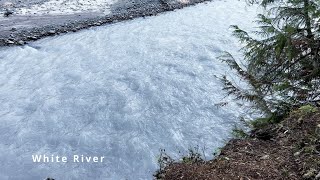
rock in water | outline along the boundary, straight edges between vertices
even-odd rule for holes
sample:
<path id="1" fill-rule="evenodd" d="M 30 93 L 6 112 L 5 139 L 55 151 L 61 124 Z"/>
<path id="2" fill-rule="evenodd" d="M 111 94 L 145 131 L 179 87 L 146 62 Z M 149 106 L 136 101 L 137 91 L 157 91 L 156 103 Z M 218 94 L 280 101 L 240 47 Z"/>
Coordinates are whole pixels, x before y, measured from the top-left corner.
<path id="1" fill-rule="evenodd" d="M 48 32 L 51 36 L 52 35 L 56 34 L 56 31 L 55 30 L 51 30 Z"/>
<path id="2" fill-rule="evenodd" d="M 19 40 L 18 43 L 19 45 L 23 45 L 27 43 L 21 40 Z"/>
<path id="3" fill-rule="evenodd" d="M 14 44 L 14 41 L 10 40 L 6 40 L 5 42 L 10 45 Z"/>
<path id="4" fill-rule="evenodd" d="M 6 9 L 4 13 L 4 16 L 7 17 L 8 17 L 13 14 L 13 11 L 12 11 L 8 9 Z"/>

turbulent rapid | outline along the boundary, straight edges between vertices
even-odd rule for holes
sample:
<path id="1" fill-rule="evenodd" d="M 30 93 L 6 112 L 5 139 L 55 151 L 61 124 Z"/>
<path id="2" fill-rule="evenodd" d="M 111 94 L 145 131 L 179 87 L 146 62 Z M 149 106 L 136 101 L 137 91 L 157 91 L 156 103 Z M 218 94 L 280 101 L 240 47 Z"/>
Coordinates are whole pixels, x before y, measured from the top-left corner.
<path id="1" fill-rule="evenodd" d="M 157 168 L 157 159 L 160 148 L 177 158 L 189 149 L 198 145 L 210 158 L 213 151 L 225 142 L 243 110 L 234 103 L 218 109 L 216 104 L 221 102 L 225 94 L 222 90 L 222 85 L 217 77 L 230 72 L 229 68 L 216 58 L 225 50 L 239 57 L 240 44 L 231 34 L 230 25 L 236 24 L 245 29 L 250 29 L 257 12 L 256 7 L 251 7 L 240 1 L 228 0 L 206 3 L 153 17 L 142 18 L 86 30 L 76 33 L 47 38 L 22 47 L 0 48 L 0 179 L 42 179 L 49 176 L 58 179 L 151 179 L 153 173 Z M 71 157 L 75 155 L 94 156 L 105 156 L 104 163 L 84 163 L 78 162 L 56 163 L 34 163 L 31 157 L 36 154 L 57 155 Z"/>

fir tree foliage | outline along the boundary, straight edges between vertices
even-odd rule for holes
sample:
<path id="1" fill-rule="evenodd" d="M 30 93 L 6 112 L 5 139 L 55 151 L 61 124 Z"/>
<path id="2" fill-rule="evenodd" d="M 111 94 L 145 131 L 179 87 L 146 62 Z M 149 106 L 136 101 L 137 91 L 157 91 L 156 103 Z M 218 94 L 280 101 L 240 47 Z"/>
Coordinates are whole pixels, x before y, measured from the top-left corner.
<path id="1" fill-rule="evenodd" d="M 219 58 L 225 62 L 240 75 L 240 77 L 246 80 L 249 85 L 249 89 L 243 89 L 226 76 L 222 78 L 224 85 L 224 89 L 238 99 L 242 99 L 252 102 L 256 106 L 253 106 L 263 111 L 267 115 L 275 117 L 286 115 L 292 108 L 302 106 L 308 104 L 319 106 L 320 98 L 320 0 L 250 0 L 250 3 L 258 3 L 265 8 L 265 13 L 258 15 L 257 23 L 259 24 L 258 31 L 253 32 L 258 38 L 254 38 L 236 25 L 232 26 L 234 35 L 244 44 L 242 51 L 244 56 L 243 60 L 237 61 L 232 55 L 226 52 Z M 238 63 L 242 61 L 244 65 Z"/>

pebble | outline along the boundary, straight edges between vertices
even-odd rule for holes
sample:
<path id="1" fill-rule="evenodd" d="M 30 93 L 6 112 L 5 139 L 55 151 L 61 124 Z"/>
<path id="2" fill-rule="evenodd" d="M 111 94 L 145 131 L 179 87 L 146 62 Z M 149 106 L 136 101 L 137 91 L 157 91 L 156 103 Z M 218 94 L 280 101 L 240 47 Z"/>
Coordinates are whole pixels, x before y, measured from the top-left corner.
<path id="1" fill-rule="evenodd" d="M 269 159 L 269 155 L 265 155 L 260 158 L 260 159 L 264 160 Z"/>
<path id="2" fill-rule="evenodd" d="M 294 156 L 298 156 L 302 153 L 299 151 L 297 152 L 296 153 L 295 151 Z"/>
<path id="3" fill-rule="evenodd" d="M 316 170 L 314 169 L 310 169 L 308 172 L 303 175 L 304 180 L 305 179 L 308 179 L 315 176 L 315 174 Z"/>
<path id="4" fill-rule="evenodd" d="M 35 36 L 27 36 L 27 38 L 32 40 L 36 40 L 39 39 Z"/>
<path id="5" fill-rule="evenodd" d="M 26 44 L 24 41 L 20 40 L 18 42 L 19 45 L 23 45 Z"/>
<path id="6" fill-rule="evenodd" d="M 8 44 L 14 44 L 14 41 L 12 41 L 8 39 L 9 40 L 4 41 Z"/>
<path id="7" fill-rule="evenodd" d="M 52 35 L 56 34 L 56 31 L 55 30 L 51 30 L 48 32 L 51 36 Z"/>

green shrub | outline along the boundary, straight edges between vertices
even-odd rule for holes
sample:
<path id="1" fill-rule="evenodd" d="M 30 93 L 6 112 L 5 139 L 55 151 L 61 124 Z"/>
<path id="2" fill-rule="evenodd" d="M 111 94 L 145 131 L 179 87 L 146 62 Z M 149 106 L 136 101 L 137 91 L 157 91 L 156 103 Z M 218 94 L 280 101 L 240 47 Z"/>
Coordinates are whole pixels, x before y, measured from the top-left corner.
<path id="1" fill-rule="evenodd" d="M 249 135 L 242 129 L 236 126 L 232 129 L 232 134 L 235 138 L 244 139 L 249 137 Z"/>

